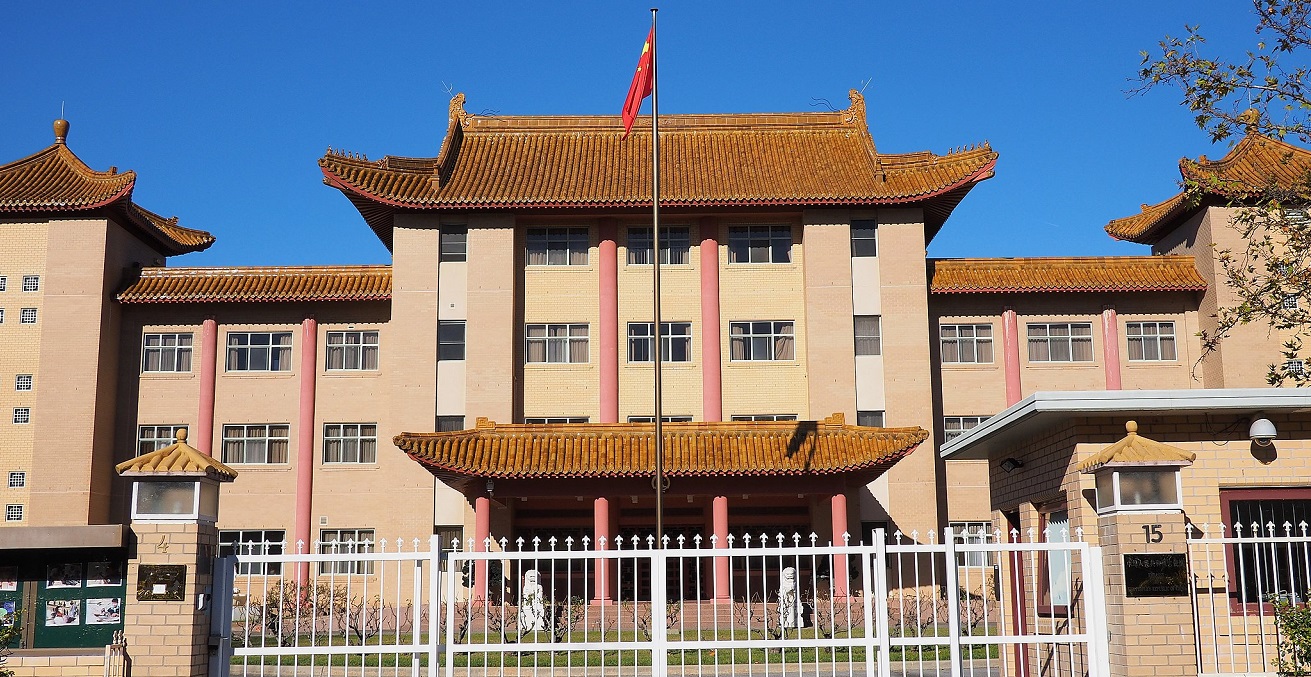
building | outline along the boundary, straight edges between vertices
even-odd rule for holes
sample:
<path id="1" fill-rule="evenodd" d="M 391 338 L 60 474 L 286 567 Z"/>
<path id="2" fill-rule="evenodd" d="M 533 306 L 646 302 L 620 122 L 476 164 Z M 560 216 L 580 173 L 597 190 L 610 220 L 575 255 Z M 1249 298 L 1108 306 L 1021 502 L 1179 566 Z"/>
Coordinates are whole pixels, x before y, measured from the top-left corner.
<path id="1" fill-rule="evenodd" d="M 652 416 L 649 122 L 623 141 L 617 117 L 470 116 L 457 94 L 437 157 L 380 159 L 332 151 L 319 160 L 325 183 L 343 193 L 393 254 L 387 266 L 189 268 L 162 266 L 164 258 L 206 248 L 214 239 L 132 203 L 134 172 L 93 171 L 67 149 L 67 122 L 56 123 L 56 145 L 0 168 L 0 241 L 4 345 L 0 409 L 13 417 L 0 434 L 0 464 L 9 476 L 0 565 L 38 549 L 54 560 L 111 558 L 124 547 L 125 486 L 110 473 L 114 464 L 171 443 L 183 427 L 195 447 L 240 470 L 219 515 L 225 546 L 315 548 L 437 533 L 455 538 L 554 533 L 611 536 L 650 529 L 654 508 L 647 451 Z M 1219 298 L 1214 257 L 1202 241 L 1219 235 L 1228 207 L 1171 200 L 1107 227 L 1113 236 L 1154 244 L 1156 257 L 926 260 L 926 248 L 971 189 L 993 175 L 998 156 L 987 144 L 945 154 L 879 152 L 867 127 L 863 98 L 853 91 L 849 109 L 826 113 L 668 116 L 662 119 L 662 247 L 666 435 L 672 449 L 688 448 L 671 473 L 669 523 L 678 530 L 720 533 L 765 528 L 860 538 L 876 525 L 921 534 L 947 523 L 974 525 L 992 520 L 986 461 L 943 463 L 936 447 L 1035 391 L 1259 385 L 1266 354 L 1250 348 L 1207 357 L 1200 377 L 1191 367 L 1201 354 L 1194 335 Z M 1185 163 L 1187 171 L 1219 173 L 1270 166 L 1274 141 L 1252 136 L 1221 162 Z M 788 466 L 803 446 L 823 461 Z M 16 575 L 26 581 L 43 575 L 33 563 Z"/>

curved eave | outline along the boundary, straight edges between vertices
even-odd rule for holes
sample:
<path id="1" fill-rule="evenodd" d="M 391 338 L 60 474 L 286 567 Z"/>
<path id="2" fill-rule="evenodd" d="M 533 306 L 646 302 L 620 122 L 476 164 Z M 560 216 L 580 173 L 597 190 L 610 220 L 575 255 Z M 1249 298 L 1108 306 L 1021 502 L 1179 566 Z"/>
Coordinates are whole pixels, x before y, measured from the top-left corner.
<path id="1" fill-rule="evenodd" d="M 977 294 L 1000 293 L 1101 293 L 1124 292 L 1202 292 L 1206 291 L 1206 284 L 1195 286 L 1113 286 L 1081 287 L 1053 286 L 1029 287 L 991 287 L 936 289 L 930 291 L 934 294 Z"/>

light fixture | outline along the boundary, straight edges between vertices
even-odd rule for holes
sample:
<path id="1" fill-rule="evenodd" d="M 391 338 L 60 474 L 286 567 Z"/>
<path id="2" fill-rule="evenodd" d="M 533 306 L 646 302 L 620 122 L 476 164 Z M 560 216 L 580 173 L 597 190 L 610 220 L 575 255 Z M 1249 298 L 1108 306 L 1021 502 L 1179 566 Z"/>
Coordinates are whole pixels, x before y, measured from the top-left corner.
<path id="1" fill-rule="evenodd" d="M 1249 437 L 1252 441 L 1261 446 L 1270 446 L 1272 442 L 1277 436 L 1277 428 L 1269 419 L 1259 416 L 1253 419 L 1249 428 Z"/>
<path id="2" fill-rule="evenodd" d="M 486 492 L 491 497 L 494 493 L 494 479 L 488 479 L 485 486 Z"/>
<path id="3" fill-rule="evenodd" d="M 1019 468 L 1023 467 L 1024 463 L 1020 460 L 1012 457 L 1004 460 L 1000 463 L 1000 467 L 1005 473 L 1010 473 Z"/>

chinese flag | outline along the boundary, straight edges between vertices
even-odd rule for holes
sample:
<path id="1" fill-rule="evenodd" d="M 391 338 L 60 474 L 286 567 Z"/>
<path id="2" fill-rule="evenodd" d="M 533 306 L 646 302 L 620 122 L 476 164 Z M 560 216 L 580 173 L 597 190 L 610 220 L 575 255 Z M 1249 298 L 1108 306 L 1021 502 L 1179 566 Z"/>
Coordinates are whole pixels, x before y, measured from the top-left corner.
<path id="1" fill-rule="evenodd" d="M 629 89 L 622 113 L 622 119 L 625 130 L 625 138 L 630 133 L 631 128 L 637 117 L 643 101 L 646 97 L 651 95 L 653 88 L 652 66 L 654 43 L 654 26 L 646 39 L 634 77 Z"/>

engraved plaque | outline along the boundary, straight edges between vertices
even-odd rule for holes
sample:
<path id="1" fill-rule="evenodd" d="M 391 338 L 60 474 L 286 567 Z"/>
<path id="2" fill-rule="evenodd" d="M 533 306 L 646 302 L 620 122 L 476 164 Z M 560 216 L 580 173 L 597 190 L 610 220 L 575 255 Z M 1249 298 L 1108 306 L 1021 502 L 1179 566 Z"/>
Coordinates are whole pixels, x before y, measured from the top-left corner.
<path id="1" fill-rule="evenodd" d="M 1189 596 L 1189 576 L 1186 554 L 1152 553 L 1150 554 L 1124 554 L 1125 595 L 1132 598 L 1143 597 Z"/>
<path id="2" fill-rule="evenodd" d="M 139 564 L 138 569 L 138 579 L 136 595 L 137 600 L 146 601 L 180 601 L 184 600 L 186 569 L 185 565 L 159 565 Z"/>

